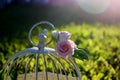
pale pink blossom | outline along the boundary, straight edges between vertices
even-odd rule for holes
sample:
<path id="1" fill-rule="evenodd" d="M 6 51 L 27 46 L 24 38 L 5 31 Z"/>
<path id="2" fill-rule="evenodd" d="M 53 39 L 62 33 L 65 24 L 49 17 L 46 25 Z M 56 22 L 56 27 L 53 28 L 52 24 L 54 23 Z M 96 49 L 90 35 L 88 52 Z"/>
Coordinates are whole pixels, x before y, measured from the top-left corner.
<path id="1" fill-rule="evenodd" d="M 69 40 L 62 40 L 58 42 L 55 48 L 56 53 L 63 58 L 68 58 L 66 57 L 70 56 L 74 54 L 74 50 L 76 46 L 73 41 Z"/>
<path id="2" fill-rule="evenodd" d="M 71 33 L 70 33 L 66 31 L 62 31 L 60 32 L 59 33 L 59 40 L 66 40 L 70 38 L 71 37 Z"/>

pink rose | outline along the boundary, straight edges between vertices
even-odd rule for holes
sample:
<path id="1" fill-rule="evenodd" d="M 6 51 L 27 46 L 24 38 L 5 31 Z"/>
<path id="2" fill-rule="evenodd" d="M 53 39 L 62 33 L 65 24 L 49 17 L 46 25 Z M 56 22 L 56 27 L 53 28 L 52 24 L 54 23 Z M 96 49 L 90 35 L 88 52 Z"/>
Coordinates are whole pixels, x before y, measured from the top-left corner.
<path id="1" fill-rule="evenodd" d="M 58 42 L 55 48 L 56 53 L 63 58 L 68 58 L 66 57 L 70 56 L 74 54 L 75 45 L 73 41 L 69 40 L 62 40 Z"/>
<path id="2" fill-rule="evenodd" d="M 70 38 L 71 37 L 71 33 L 70 33 L 66 31 L 62 31 L 60 32 L 59 33 L 59 40 L 66 40 Z"/>

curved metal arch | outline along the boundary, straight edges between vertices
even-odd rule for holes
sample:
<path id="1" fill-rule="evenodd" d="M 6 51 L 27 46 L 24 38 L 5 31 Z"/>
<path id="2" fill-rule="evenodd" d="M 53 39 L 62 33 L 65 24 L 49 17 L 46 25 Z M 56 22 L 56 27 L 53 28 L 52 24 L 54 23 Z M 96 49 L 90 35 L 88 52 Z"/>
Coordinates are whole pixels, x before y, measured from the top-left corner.
<path id="1" fill-rule="evenodd" d="M 33 25 L 28 34 L 28 39 L 30 43 L 32 46 L 36 46 L 37 48 L 37 45 L 33 43 L 32 39 L 31 38 L 31 34 L 34 28 L 41 24 L 46 24 L 50 26 L 52 30 L 55 30 L 55 28 L 53 24 L 47 21 L 42 21 L 40 22 L 39 22 Z M 45 44 L 48 45 L 52 40 L 52 39 L 47 43 Z M 45 30 L 45 32 L 46 32 L 46 31 Z"/>

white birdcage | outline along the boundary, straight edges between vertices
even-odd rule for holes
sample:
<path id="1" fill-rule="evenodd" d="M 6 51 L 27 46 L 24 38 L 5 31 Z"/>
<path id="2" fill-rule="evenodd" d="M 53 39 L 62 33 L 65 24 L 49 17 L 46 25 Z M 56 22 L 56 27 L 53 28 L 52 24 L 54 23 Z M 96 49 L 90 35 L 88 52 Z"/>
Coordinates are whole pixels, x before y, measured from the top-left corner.
<path id="1" fill-rule="evenodd" d="M 35 27 L 42 24 L 46 24 L 50 26 L 52 31 L 55 31 L 55 29 L 54 25 L 47 21 L 42 21 L 34 25 L 33 26 L 30 30 L 28 36 L 28 38 L 33 47 L 31 48 L 26 49 L 17 53 L 10 58 L 8 60 L 3 69 L 4 69 L 5 75 L 5 80 L 10 80 L 9 75 L 10 77 L 11 72 L 15 67 L 17 71 L 17 67 L 21 67 L 25 69 L 24 72 L 24 74 L 18 74 L 18 80 L 82 80 L 81 78 L 81 74 L 79 69 L 73 57 L 71 56 L 67 58 L 62 58 L 58 55 L 55 53 L 55 49 L 46 47 L 55 39 L 52 36 L 51 40 L 47 43 L 46 44 L 46 39 L 47 39 L 46 35 L 47 31 L 46 29 L 43 29 L 43 32 L 38 35 L 39 42 L 38 45 L 34 44 L 32 41 L 31 37 L 31 33 Z M 32 68 L 32 73 L 30 70 L 31 70 L 31 69 Z M 32 67 L 31 67 L 30 65 L 32 65 Z M 14 76 L 16 76 L 15 74 Z"/>

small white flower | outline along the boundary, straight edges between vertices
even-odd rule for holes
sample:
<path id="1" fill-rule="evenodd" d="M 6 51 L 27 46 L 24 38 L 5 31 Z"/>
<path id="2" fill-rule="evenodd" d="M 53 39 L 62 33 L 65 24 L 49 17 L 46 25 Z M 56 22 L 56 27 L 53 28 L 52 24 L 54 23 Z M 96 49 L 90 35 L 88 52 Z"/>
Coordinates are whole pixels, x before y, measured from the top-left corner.
<path id="1" fill-rule="evenodd" d="M 59 37 L 59 31 L 58 33 L 55 29 L 53 32 L 52 30 L 52 34 L 53 38 L 58 39 Z"/>

